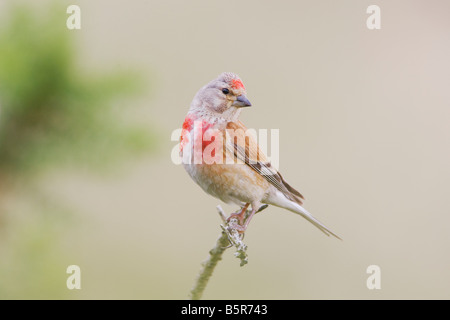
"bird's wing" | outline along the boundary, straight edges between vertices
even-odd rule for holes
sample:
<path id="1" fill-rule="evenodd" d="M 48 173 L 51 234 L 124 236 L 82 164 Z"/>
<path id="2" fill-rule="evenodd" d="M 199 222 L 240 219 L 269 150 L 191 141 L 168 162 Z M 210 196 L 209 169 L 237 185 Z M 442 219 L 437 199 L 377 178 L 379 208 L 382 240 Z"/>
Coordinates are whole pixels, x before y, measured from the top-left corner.
<path id="1" fill-rule="evenodd" d="M 226 148 L 230 153 L 250 167 L 264 178 L 284 195 L 288 199 L 293 201 L 301 205 L 304 198 L 301 194 L 287 183 L 280 174 L 271 164 L 264 153 L 260 149 L 253 136 L 245 133 L 247 129 L 242 122 L 239 121 L 235 122 L 229 122 L 227 125 Z"/>

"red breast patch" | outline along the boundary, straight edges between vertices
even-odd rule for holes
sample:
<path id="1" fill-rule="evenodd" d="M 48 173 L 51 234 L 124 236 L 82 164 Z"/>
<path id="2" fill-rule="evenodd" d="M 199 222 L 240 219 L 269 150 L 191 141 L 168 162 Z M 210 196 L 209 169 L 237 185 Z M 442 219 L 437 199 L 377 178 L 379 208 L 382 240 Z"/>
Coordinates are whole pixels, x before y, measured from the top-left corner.
<path id="1" fill-rule="evenodd" d="M 192 118 L 186 117 L 184 122 L 182 126 L 182 132 L 180 138 L 180 152 L 183 148 L 185 144 L 186 145 L 189 141 L 189 136 L 188 138 L 189 133 L 192 129 L 194 121 L 193 120 Z"/>
<path id="2" fill-rule="evenodd" d="M 191 117 L 186 117 L 184 122 L 182 126 L 182 132 L 180 138 L 180 151 L 182 151 L 184 147 L 189 141 L 189 136 L 192 129 L 195 128 L 199 130 L 197 136 L 200 140 L 202 147 L 202 151 L 213 141 L 216 139 L 212 136 L 210 141 L 203 140 L 203 137 L 206 131 L 212 127 L 212 124 L 204 120 L 200 121 L 194 121 Z"/>

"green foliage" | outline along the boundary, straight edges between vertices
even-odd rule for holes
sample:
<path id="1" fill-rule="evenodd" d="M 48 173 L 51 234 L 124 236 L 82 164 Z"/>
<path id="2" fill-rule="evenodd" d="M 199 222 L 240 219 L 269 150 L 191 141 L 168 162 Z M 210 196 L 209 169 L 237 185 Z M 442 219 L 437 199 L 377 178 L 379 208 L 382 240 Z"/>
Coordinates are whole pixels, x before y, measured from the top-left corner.
<path id="1" fill-rule="evenodd" d="M 62 241 L 73 225 L 66 213 L 72 211 L 39 191 L 35 184 L 36 173 L 50 167 L 65 165 L 92 165 L 96 168 L 107 168 L 121 160 L 149 150 L 152 146 L 152 139 L 149 131 L 126 118 L 133 103 L 133 98 L 142 86 L 142 78 L 135 72 L 116 71 L 99 76 L 87 71 L 78 58 L 75 43 L 76 32 L 67 30 L 65 9 L 60 6 L 42 9 L 48 11 L 40 15 L 28 8 L 16 6 L 7 15 L 7 21 L 0 21 L 0 254 L 0 299 L 55 298 L 73 298 L 78 296 L 65 287 L 66 278 L 65 269 L 78 255 L 72 252 L 68 255 Z"/>
<path id="2" fill-rule="evenodd" d="M 0 31 L 0 176 L 28 175 L 57 162 L 83 163 L 107 165 L 125 155 L 135 154 L 149 149 L 151 141 L 147 131 L 125 121 L 120 110 L 128 97 L 126 107 L 132 105 L 129 98 L 139 86 L 140 78 L 133 72 L 116 72 L 101 77 L 84 73 L 79 66 L 73 40 L 74 34 L 65 27 L 65 10 L 52 10 L 43 17 L 39 17 L 30 10 L 21 7 L 12 9 L 9 20 Z"/>
<path id="3" fill-rule="evenodd" d="M 62 231 L 67 229 L 68 222 L 62 218 L 60 210 L 56 211 L 50 206 L 21 197 L 20 209 L 16 208 L 6 216 L 7 228 L 2 228 L 0 251 L 2 258 L 0 262 L 0 299 L 53 299 L 70 298 L 74 294 L 65 288 L 67 275 L 65 271 L 70 262 L 80 257 L 71 251 L 70 255 L 59 245 L 63 236 Z"/>

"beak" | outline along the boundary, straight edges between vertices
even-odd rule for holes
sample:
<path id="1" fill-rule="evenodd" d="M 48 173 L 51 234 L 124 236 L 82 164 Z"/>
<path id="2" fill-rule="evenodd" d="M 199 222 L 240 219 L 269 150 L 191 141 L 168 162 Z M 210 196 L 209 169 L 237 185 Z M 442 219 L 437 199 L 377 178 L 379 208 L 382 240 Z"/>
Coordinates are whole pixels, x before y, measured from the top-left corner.
<path id="1" fill-rule="evenodd" d="M 240 108 L 243 107 L 248 107 L 252 105 L 245 95 L 240 95 L 238 96 L 237 96 L 236 100 L 233 104 L 233 106 Z"/>

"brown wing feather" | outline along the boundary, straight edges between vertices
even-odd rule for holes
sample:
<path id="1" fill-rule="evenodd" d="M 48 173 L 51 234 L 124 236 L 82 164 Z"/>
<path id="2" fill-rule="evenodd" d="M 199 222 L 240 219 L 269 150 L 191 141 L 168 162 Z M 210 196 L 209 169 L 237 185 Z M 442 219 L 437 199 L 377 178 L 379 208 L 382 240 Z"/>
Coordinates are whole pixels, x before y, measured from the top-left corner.
<path id="1" fill-rule="evenodd" d="M 245 135 L 246 127 L 239 121 L 237 122 L 231 122 L 227 124 L 227 129 L 232 129 L 228 133 L 233 135 L 227 135 L 226 142 L 227 147 L 235 156 L 253 169 L 281 192 L 289 199 L 301 205 L 304 198 L 301 194 L 287 183 L 276 169 L 272 167 L 266 156 L 260 150 L 254 138 L 250 135 Z"/>

